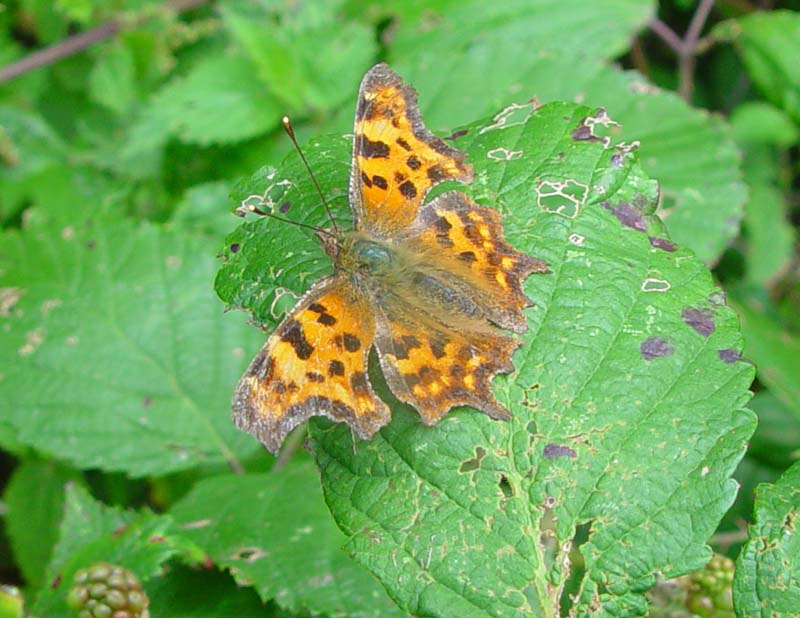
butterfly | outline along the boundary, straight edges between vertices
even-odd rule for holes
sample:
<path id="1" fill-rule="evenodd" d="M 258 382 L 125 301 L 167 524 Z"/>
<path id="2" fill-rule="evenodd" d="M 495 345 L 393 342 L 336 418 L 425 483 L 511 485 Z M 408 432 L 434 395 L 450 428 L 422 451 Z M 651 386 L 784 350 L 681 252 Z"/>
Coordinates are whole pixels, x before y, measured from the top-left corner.
<path id="1" fill-rule="evenodd" d="M 512 248 L 505 240 L 499 212 L 479 205 L 459 190 L 448 191 L 425 203 L 429 190 L 445 180 L 469 183 L 474 176 L 465 154 L 432 134 L 423 124 L 415 91 L 384 63 L 368 70 L 358 92 L 349 193 L 353 224 L 352 231 L 324 230 L 316 234 L 334 265 L 334 273 L 317 281 L 298 301 L 268 339 L 237 384 L 232 403 L 234 424 L 256 436 L 274 454 L 290 431 L 313 415 L 347 423 L 358 436 L 367 440 L 391 420 L 390 407 L 375 394 L 367 371 L 370 352 L 375 349 L 387 386 L 398 399 L 416 408 L 424 424 L 435 425 L 453 406 L 471 406 L 496 419 L 509 419 L 509 412 L 490 392 L 493 375 L 513 371 L 511 355 L 520 342 L 503 331 L 526 332 L 527 324 L 522 310 L 531 304 L 522 289 L 522 282 L 531 272 L 547 272 L 547 264 Z"/>

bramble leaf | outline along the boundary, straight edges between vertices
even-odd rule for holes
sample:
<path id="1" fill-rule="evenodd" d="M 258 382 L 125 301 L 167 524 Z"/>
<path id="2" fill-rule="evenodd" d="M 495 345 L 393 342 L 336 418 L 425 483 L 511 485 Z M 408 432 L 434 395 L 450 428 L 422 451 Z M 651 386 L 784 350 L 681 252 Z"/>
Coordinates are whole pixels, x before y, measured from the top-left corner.
<path id="1" fill-rule="evenodd" d="M 468 153 L 477 178 L 465 191 L 502 212 L 507 237 L 516 247 L 548 262 L 552 274 L 530 276 L 525 287 L 536 305 L 527 312 L 530 328 L 515 358 L 516 374 L 495 380 L 495 393 L 513 412 L 512 422 L 498 422 L 469 410 L 453 412 L 435 428 L 422 427 L 416 414 L 394 402 L 392 422 L 371 441 L 353 443 L 347 428 L 316 419 L 311 423 L 314 451 L 322 473 L 327 504 L 349 538 L 347 549 L 379 577 L 404 611 L 429 616 L 554 616 L 573 603 L 578 616 L 642 615 L 646 607 L 643 591 L 655 583 L 655 572 L 669 578 L 700 568 L 710 556 L 707 540 L 736 494 L 736 484 L 729 478 L 755 425 L 752 414 L 741 409 L 748 399 L 753 367 L 740 360 L 741 340 L 736 319 L 702 263 L 670 240 L 654 212 L 658 188 L 638 166 L 633 147 L 609 143 L 615 129 L 605 114 L 572 104 L 511 105 L 488 121 L 455 133 L 453 143 Z M 258 320 L 271 323 L 292 303 L 279 304 L 287 290 L 299 294 L 331 266 L 305 230 L 265 218 L 243 224 L 226 239 L 225 264 L 218 275 L 217 289 L 227 302 L 249 309 Z M 241 199 L 311 224 L 324 224 L 324 214 L 298 165 L 290 159 L 277 170 L 265 170 L 241 188 Z M 345 222 L 349 141 L 336 137 L 313 141 L 307 152 L 337 218 Z"/>
<path id="2" fill-rule="evenodd" d="M 319 486 L 319 477 L 310 462 L 306 461 L 272 473 L 246 476 L 222 476 L 200 481 L 186 497 L 173 507 L 171 513 L 185 528 L 187 537 L 205 549 L 216 564 L 228 569 L 241 585 L 253 585 L 263 601 L 274 599 L 282 608 L 293 611 L 303 608 L 333 616 L 347 616 L 355 618 L 389 618 L 402 615 L 388 598 L 376 580 L 341 549 L 347 539 L 336 527 L 325 507 Z"/>
<path id="3" fill-rule="evenodd" d="M 734 602 L 739 618 L 759 617 L 768 615 L 789 618 L 797 618 L 800 614 L 800 537 L 797 532 L 800 509 L 800 463 L 795 463 L 774 485 L 759 485 L 756 491 L 755 521 L 748 528 L 749 539 L 739 556 L 734 583 Z"/>
<path id="4" fill-rule="evenodd" d="M 230 393 L 251 352 L 260 344 L 261 336 L 243 324 L 242 316 L 225 315 L 209 288 L 215 263 L 202 242 L 175 230 L 165 232 L 152 225 L 88 219 L 61 227 L 38 227 L 22 233 L 6 232 L 0 245 L 0 287 L 4 295 L 4 311 L 0 318 L 0 361 L 5 379 L 0 380 L 0 396 L 6 408 L 5 418 L 18 431 L 18 440 L 83 468 L 122 471 L 135 476 L 220 464 L 235 466 L 256 447 L 230 423 Z"/>

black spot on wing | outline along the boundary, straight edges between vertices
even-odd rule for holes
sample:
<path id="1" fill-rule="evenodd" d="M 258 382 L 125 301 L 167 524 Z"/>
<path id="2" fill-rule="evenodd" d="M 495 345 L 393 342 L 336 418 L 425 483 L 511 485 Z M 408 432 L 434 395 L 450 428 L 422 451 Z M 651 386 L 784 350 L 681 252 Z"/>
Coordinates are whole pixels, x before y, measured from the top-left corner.
<path id="1" fill-rule="evenodd" d="M 399 185 L 399 190 L 402 195 L 408 199 L 414 199 L 417 195 L 417 190 L 413 182 L 409 180 L 407 180 Z"/>
<path id="2" fill-rule="evenodd" d="M 411 147 L 405 139 L 401 137 L 400 137 L 396 139 L 396 143 L 402 148 L 407 151 L 411 151 L 412 149 Z"/>
<path id="3" fill-rule="evenodd" d="M 367 174 L 363 171 L 361 173 L 361 177 L 362 183 L 368 187 L 372 187 L 373 185 L 372 181 Z"/>
<path id="4" fill-rule="evenodd" d="M 383 190 L 388 189 L 388 184 L 387 180 L 383 177 L 379 175 L 373 175 L 372 180 L 372 184 L 377 187 Z"/>
<path id="5" fill-rule="evenodd" d="M 325 377 L 323 375 L 316 372 L 306 372 L 306 378 L 310 381 L 316 383 L 321 383 L 325 381 Z"/>
<path id="6" fill-rule="evenodd" d="M 361 341 L 358 337 L 354 335 L 349 333 L 345 333 L 343 337 L 343 342 L 344 346 L 347 351 L 352 353 L 358 351 L 361 346 Z"/>
<path id="7" fill-rule="evenodd" d="M 314 349 L 306 339 L 300 324 L 294 320 L 290 320 L 287 324 L 285 329 L 281 336 L 281 340 L 290 344 L 298 358 L 302 360 L 307 360 L 312 354 Z"/>
<path id="8" fill-rule="evenodd" d="M 329 377 L 344 376 L 345 372 L 345 365 L 340 361 L 335 359 L 331 360 L 328 366 L 328 373 Z"/>
<path id="9" fill-rule="evenodd" d="M 358 137 L 358 154 L 365 158 L 388 158 L 390 151 L 389 145 L 381 141 L 373 141 L 363 135 Z"/>
<path id="10" fill-rule="evenodd" d="M 351 375 L 350 382 L 351 386 L 355 392 L 361 394 L 365 393 L 369 391 L 368 381 L 365 373 L 361 371 L 356 371 Z"/>
<path id="11" fill-rule="evenodd" d="M 429 179 L 433 182 L 438 182 L 447 178 L 447 174 L 441 167 L 437 165 L 433 165 L 426 170 L 426 173 Z"/>
<path id="12" fill-rule="evenodd" d="M 412 155 L 407 158 L 406 163 L 409 168 L 413 170 L 417 170 L 421 167 L 422 163 L 420 162 L 419 158 L 414 155 Z"/>

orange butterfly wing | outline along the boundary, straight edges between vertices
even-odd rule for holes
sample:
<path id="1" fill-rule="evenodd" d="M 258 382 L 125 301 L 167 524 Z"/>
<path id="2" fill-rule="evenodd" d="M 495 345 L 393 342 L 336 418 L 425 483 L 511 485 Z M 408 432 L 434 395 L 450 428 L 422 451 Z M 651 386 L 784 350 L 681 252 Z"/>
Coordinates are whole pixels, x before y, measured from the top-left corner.
<path id="1" fill-rule="evenodd" d="M 374 393 L 367 377 L 367 360 L 376 332 L 371 310 L 341 276 L 335 275 L 319 282 L 303 297 L 270 336 L 237 385 L 233 400 L 233 416 L 236 426 L 253 434 L 275 454 L 289 431 L 312 416 L 325 416 L 333 420 L 346 422 L 363 438 L 367 439 L 390 420 L 389 408 Z"/>
<path id="2" fill-rule="evenodd" d="M 441 181 L 453 179 L 468 182 L 472 179 L 472 168 L 463 162 L 465 154 L 449 146 L 425 128 L 418 109 L 416 92 L 384 64 L 378 64 L 365 74 L 360 87 L 355 121 L 353 158 L 350 182 L 350 201 L 354 214 L 356 228 L 366 230 L 380 237 L 393 236 L 412 224 L 430 188 Z"/>

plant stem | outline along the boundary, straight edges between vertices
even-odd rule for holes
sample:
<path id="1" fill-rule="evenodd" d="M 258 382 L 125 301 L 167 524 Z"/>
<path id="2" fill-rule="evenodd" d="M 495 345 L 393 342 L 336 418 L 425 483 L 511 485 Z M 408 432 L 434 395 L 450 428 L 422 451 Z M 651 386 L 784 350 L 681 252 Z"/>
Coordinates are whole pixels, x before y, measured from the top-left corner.
<path id="1" fill-rule="evenodd" d="M 58 43 L 32 53 L 15 62 L 0 68 L 0 83 L 4 83 L 33 70 L 49 65 L 69 56 L 73 55 L 100 41 L 113 37 L 122 29 L 122 22 L 118 19 L 113 19 L 101 25 L 81 33 L 69 37 Z M 180 12 L 198 7 L 208 2 L 208 0 L 172 0 L 164 5 L 166 9 Z M 146 20 L 142 19 L 136 25 L 140 24 Z"/>

